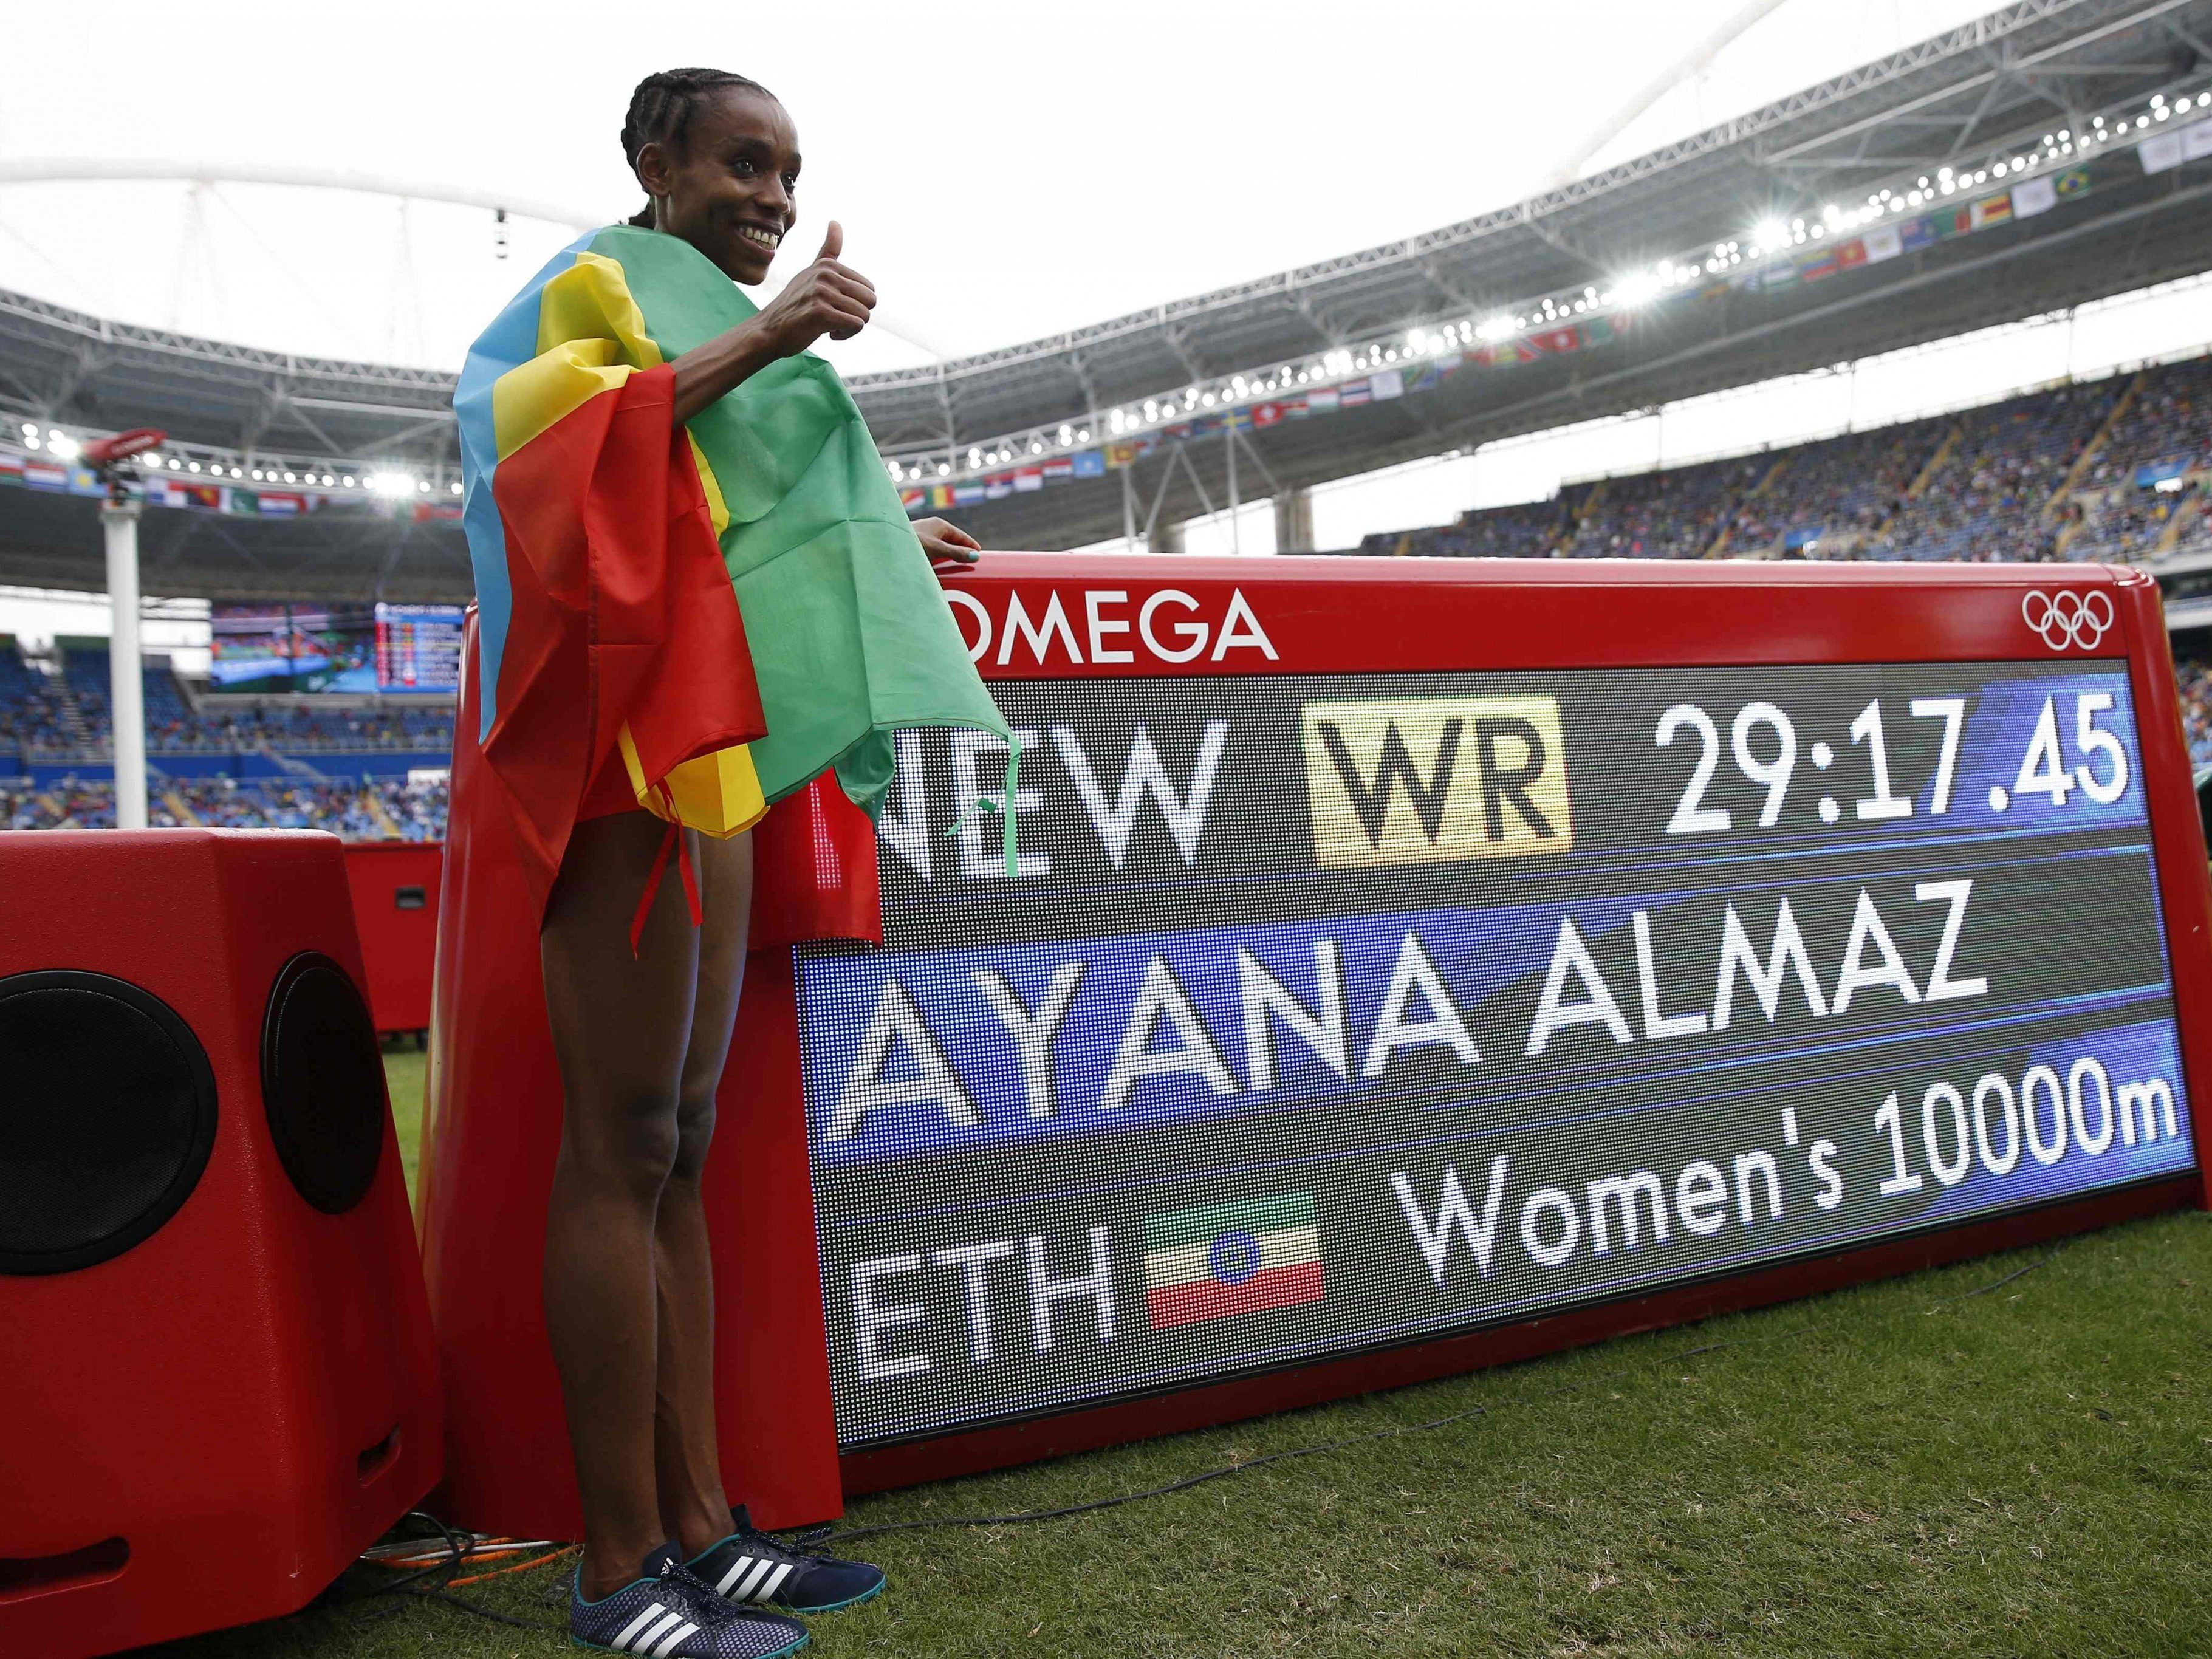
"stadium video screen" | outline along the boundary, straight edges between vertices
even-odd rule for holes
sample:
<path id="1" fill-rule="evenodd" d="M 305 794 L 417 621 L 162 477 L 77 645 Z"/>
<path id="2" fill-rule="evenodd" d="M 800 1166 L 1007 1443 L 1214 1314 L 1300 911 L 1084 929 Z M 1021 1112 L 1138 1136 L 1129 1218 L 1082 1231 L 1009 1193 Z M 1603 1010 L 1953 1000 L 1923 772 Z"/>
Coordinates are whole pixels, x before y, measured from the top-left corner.
<path id="1" fill-rule="evenodd" d="M 427 691 L 458 692 L 464 611 L 457 606 L 379 603 L 370 606 L 219 605 L 211 610 L 211 687 L 215 691 L 246 693 L 319 692 L 356 694 Z"/>
<path id="2" fill-rule="evenodd" d="M 1023 736 L 1018 876 L 1008 880 L 996 817 L 957 817 L 1001 781 L 1004 750 L 978 733 L 906 733 L 881 829 L 885 946 L 805 946 L 798 957 L 804 1077 L 838 1435 L 848 1450 L 1440 1336 L 2179 1173 L 2194 1166 L 2130 693 L 2122 662 L 1014 682 L 994 689 Z"/>

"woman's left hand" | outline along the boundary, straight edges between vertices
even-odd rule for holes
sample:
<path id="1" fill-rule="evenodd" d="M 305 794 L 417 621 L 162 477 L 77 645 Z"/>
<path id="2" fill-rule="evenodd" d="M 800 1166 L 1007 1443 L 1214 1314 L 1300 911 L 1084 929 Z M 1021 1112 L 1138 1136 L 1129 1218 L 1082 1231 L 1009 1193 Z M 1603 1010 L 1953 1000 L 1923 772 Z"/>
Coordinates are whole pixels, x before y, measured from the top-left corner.
<path id="1" fill-rule="evenodd" d="M 970 535 L 945 520 L 933 517 L 915 520 L 912 526 L 933 566 L 952 565 L 972 565 L 977 562 L 981 550 L 979 543 Z"/>

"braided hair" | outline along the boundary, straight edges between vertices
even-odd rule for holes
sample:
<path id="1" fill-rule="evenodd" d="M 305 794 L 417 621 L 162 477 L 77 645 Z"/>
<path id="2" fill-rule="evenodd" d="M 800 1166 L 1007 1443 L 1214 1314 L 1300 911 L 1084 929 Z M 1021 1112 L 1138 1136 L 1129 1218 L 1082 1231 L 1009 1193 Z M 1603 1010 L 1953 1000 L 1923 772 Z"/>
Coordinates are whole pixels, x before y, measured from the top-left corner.
<path id="1" fill-rule="evenodd" d="M 746 77 L 719 70 L 693 67 L 656 72 L 638 83 L 630 100 L 621 137 L 624 155 L 635 173 L 641 149 L 651 142 L 678 149 L 684 144 L 689 124 L 708 94 L 726 88 L 747 89 L 773 97 L 763 86 Z M 650 228 L 654 223 L 654 204 L 650 200 L 628 223 Z"/>

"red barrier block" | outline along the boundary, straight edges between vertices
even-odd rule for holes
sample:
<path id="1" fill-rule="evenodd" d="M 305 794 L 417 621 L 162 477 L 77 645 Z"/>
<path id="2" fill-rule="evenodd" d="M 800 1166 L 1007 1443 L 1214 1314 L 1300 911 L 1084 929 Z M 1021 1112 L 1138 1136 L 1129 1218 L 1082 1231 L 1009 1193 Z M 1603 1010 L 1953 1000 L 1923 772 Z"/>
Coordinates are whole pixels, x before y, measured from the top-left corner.
<path id="1" fill-rule="evenodd" d="M 367 991 L 379 1033 L 422 1031 L 429 1026 L 439 898 L 444 863 L 442 843 L 391 842 L 346 843 L 344 862 L 367 976 Z"/>
<path id="2" fill-rule="evenodd" d="M 9 1334 L 0 1398 L 0 1651 L 69 1659 L 283 1614 L 304 1606 L 436 1482 L 442 1432 L 434 1345 L 374 1030 L 358 989 L 362 970 L 338 842 L 319 832 L 178 830 L 0 836 L 0 1328 Z"/>

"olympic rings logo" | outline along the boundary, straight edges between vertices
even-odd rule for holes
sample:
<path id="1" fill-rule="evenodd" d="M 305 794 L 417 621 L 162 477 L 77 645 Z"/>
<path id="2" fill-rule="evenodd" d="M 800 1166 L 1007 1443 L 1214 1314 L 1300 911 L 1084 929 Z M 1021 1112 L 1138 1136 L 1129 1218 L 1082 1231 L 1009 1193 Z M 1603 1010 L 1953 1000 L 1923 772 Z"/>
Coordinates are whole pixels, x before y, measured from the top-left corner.
<path id="1" fill-rule="evenodd" d="M 2098 590 L 2081 594 L 2063 591 L 2051 595 L 2036 589 L 2024 595 L 2021 605 L 2023 621 L 2054 653 L 2072 647 L 2094 650 L 2112 625 L 2116 616 L 2110 596 Z"/>

